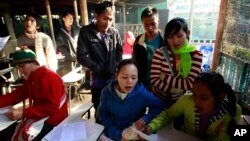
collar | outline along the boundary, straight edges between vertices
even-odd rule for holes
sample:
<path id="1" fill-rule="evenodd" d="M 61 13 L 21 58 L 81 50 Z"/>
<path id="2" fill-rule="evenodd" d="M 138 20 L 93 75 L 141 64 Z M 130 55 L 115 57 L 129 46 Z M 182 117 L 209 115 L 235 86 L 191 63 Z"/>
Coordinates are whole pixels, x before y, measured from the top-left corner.
<path id="1" fill-rule="evenodd" d="M 225 99 L 218 108 L 217 110 L 216 108 L 215 112 L 212 112 L 212 113 L 208 115 L 208 126 L 209 126 L 216 121 L 222 118 L 228 111 L 228 104 L 229 104 L 227 100 Z M 194 107 L 195 115 L 195 126 L 196 130 L 199 130 L 200 116 L 196 107 Z"/>
<path id="2" fill-rule="evenodd" d="M 140 37 L 138 43 L 140 45 L 146 48 L 146 45 L 145 41 L 146 33 L 143 33 Z"/>
<path id="3" fill-rule="evenodd" d="M 146 48 L 147 48 L 146 41 L 145 43 L 146 33 L 143 33 L 140 37 L 138 43 L 140 45 Z M 159 35 L 160 35 L 160 31 L 158 31 L 158 33 L 156 37 L 155 38 Z"/>
<path id="4" fill-rule="evenodd" d="M 36 70 L 32 72 L 31 73 L 28 79 L 28 81 L 35 81 L 39 79 L 40 77 L 41 79 L 41 77 L 47 70 L 48 69 L 44 66 L 39 67 L 37 70 Z"/>
<path id="5" fill-rule="evenodd" d="M 102 34 L 98 31 L 96 26 L 94 22 L 93 21 L 90 25 L 90 31 L 91 31 L 101 40 L 102 40 L 101 36 Z M 113 27 L 111 27 L 105 32 L 106 38 L 107 38 L 112 35 L 112 31 L 109 29 Z"/>

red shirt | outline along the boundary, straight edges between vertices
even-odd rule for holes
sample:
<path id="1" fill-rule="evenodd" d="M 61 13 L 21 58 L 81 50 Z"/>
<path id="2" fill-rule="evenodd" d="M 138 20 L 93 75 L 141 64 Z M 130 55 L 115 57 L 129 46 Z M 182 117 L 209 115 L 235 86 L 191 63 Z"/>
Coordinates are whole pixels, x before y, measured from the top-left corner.
<path id="1" fill-rule="evenodd" d="M 33 103 L 31 103 L 29 107 L 24 110 L 24 117 L 30 119 L 40 119 L 49 116 L 49 117 L 45 122 L 45 123 L 53 125 L 57 125 L 58 124 L 67 117 L 68 114 L 67 109 L 67 102 L 66 100 L 61 108 L 60 109 L 60 104 L 61 100 L 65 93 L 65 88 L 62 80 L 61 77 L 54 72 L 42 66 L 43 67 L 38 68 L 36 71 L 32 72 L 28 79 L 25 81 L 23 85 L 12 92 L 3 96 L 0 96 L 0 107 L 4 107 L 9 105 L 13 105 L 18 103 L 26 99 L 27 98 L 29 98 L 29 101 L 33 101 Z"/>

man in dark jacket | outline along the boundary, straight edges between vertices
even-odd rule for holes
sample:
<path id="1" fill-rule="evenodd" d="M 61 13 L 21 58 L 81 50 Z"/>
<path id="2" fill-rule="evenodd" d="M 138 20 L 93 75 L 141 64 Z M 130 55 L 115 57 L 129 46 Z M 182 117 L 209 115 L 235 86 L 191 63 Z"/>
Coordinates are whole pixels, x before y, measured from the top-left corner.
<path id="1" fill-rule="evenodd" d="M 112 3 L 108 1 L 106 1 L 97 4 L 95 10 L 95 20 L 90 24 L 81 28 L 78 41 L 77 48 L 77 59 L 80 64 L 90 69 L 92 77 L 91 84 L 92 101 L 94 105 L 96 111 L 100 102 L 100 95 L 103 88 L 105 86 L 114 79 L 114 75 L 117 67 L 119 63 L 122 59 L 123 50 L 122 49 L 122 42 L 120 36 L 118 32 L 112 25 L 114 14 L 112 7 Z M 95 113 L 97 122 L 98 122 L 98 115 Z"/>
<path id="2" fill-rule="evenodd" d="M 56 37 L 57 45 L 57 51 L 61 52 L 65 57 L 63 63 L 64 66 L 63 69 L 58 70 L 58 73 L 63 76 L 64 75 L 72 70 L 73 65 L 76 61 L 76 51 L 78 36 L 80 31 L 80 27 L 73 24 L 73 16 L 72 12 L 68 10 L 64 10 L 62 13 L 62 24 L 63 22 L 62 28 L 59 29 Z"/>

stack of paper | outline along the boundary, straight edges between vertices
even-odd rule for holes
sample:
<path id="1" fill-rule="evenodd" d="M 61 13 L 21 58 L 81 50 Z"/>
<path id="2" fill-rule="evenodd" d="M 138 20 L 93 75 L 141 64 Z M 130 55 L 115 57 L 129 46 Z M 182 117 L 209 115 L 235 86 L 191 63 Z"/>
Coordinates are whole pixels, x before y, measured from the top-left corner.
<path id="1" fill-rule="evenodd" d="M 48 137 L 44 137 L 49 141 L 72 141 L 86 139 L 87 137 L 86 129 L 85 124 L 84 122 L 78 122 L 76 123 L 66 123 L 61 125 L 63 126 L 58 126 L 53 129 Z"/>
<path id="2" fill-rule="evenodd" d="M 9 105 L 8 107 L 0 108 L 0 131 L 6 128 L 15 122 L 16 121 L 11 120 L 6 116 L 3 114 L 9 111 L 11 107 Z"/>

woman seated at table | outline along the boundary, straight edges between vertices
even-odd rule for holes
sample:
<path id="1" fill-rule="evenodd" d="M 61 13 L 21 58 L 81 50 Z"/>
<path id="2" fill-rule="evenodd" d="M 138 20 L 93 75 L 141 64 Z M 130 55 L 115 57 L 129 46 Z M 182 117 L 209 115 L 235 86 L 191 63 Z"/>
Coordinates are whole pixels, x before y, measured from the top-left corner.
<path id="1" fill-rule="evenodd" d="M 236 97 L 230 85 L 224 82 L 223 78 L 220 74 L 216 73 L 201 73 L 195 81 L 192 90 L 193 94 L 189 94 L 185 95 L 179 99 L 176 103 L 169 108 L 164 111 L 150 122 L 144 129 L 145 133 L 149 134 L 158 130 L 162 127 L 170 123 L 171 119 L 184 115 L 184 124 L 182 127 L 182 131 L 201 138 L 206 140 L 213 141 L 218 140 L 223 141 L 229 140 L 229 135 L 233 135 L 235 124 L 240 120 L 241 110 L 240 106 L 236 103 Z"/>
<path id="2" fill-rule="evenodd" d="M 98 110 L 99 115 L 101 124 L 103 124 L 105 128 L 105 135 L 110 138 L 114 140 L 122 140 L 122 134 L 123 130 L 129 127 L 134 123 L 135 126 L 139 128 L 141 126 L 146 124 L 158 114 L 166 107 L 165 103 L 146 90 L 142 83 L 138 82 L 138 70 L 136 64 L 133 60 L 129 59 L 124 59 L 126 60 L 121 61 L 119 65 L 116 74 L 116 79 L 118 80 L 111 83 L 103 89 L 101 96 L 100 103 Z M 145 114 L 147 106 L 149 108 L 147 114 Z"/>

